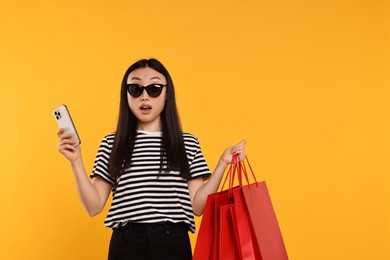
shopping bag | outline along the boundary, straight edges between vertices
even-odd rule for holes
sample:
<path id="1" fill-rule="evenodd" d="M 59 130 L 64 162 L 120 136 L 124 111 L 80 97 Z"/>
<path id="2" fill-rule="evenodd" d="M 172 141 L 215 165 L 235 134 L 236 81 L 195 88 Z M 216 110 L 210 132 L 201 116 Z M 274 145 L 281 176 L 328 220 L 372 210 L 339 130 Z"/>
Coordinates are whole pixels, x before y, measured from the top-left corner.
<path id="1" fill-rule="evenodd" d="M 228 194 L 228 190 L 208 195 L 201 223 L 198 234 L 197 241 L 195 247 L 193 259 L 203 260 L 207 259 L 212 260 L 217 260 L 219 251 L 219 217 L 220 219 L 219 209 L 220 207 L 229 203 Z"/>
<path id="2" fill-rule="evenodd" d="M 231 186 L 233 169 L 231 165 L 225 178 L 224 183 L 220 192 L 214 193 L 209 195 L 207 199 L 201 223 L 198 234 L 197 240 L 194 251 L 193 260 L 219 260 L 220 244 L 220 207 L 224 205 L 228 205 L 231 201 L 231 189 L 223 190 L 223 188 L 227 180 L 229 179 L 229 187 Z"/>
<path id="3" fill-rule="evenodd" d="M 263 260 L 287 260 L 288 258 L 287 252 L 284 243 L 281 232 L 266 185 L 265 181 L 241 187 L 245 200 L 245 201 L 254 235 L 256 237 L 257 247 Z"/>
<path id="4" fill-rule="evenodd" d="M 231 208 L 231 213 L 235 234 L 235 239 L 237 244 L 239 256 L 241 256 L 238 259 L 252 260 L 261 259 L 261 255 L 257 246 L 257 243 L 254 232 L 251 226 L 248 209 L 247 209 L 244 196 L 242 192 L 242 187 L 238 187 L 233 190 L 234 204 Z"/>
<path id="5" fill-rule="evenodd" d="M 228 190 L 223 192 L 217 193 L 214 200 L 214 223 L 216 223 L 214 227 L 214 231 L 209 260 L 210 259 L 216 260 L 221 258 L 219 256 L 220 254 L 220 232 L 221 224 L 220 220 L 221 216 L 221 208 L 226 205 L 229 205 L 230 200 L 229 198 L 229 194 Z"/>
<path id="6" fill-rule="evenodd" d="M 265 181 L 259 182 L 256 179 L 248 159 L 245 158 L 250 170 L 250 172 L 256 183 L 249 184 L 248 175 L 245 164 L 245 161 L 237 163 L 240 165 L 237 167 L 238 176 L 244 176 L 248 183 L 248 185 L 243 185 L 240 183 L 242 193 L 245 203 L 249 221 L 250 221 L 251 234 L 254 242 L 254 253 L 257 258 L 264 260 L 288 260 L 287 252 L 284 243 L 282 235 L 272 203 Z M 243 198 L 236 195 L 235 198 Z M 242 203 L 236 203 L 236 205 L 242 205 Z M 244 231 L 243 234 L 247 234 Z"/>
<path id="7" fill-rule="evenodd" d="M 206 259 L 213 260 L 225 259 L 266 260 L 288 260 L 287 254 L 282 237 L 281 233 L 267 188 L 265 182 L 257 182 L 256 178 L 247 158 L 246 159 L 255 182 L 256 183 L 250 184 L 244 161 L 240 162 L 238 157 L 234 156 L 230 167 L 223 184 L 220 192 L 209 195 L 206 204 L 202 220 L 194 253 L 194 260 L 202 260 Z M 235 175 L 238 179 L 239 185 L 233 188 L 233 186 Z M 227 180 L 229 180 L 229 189 L 222 191 Z M 243 186 L 242 179 L 244 176 L 248 184 Z"/>
<path id="8" fill-rule="evenodd" d="M 219 241 L 218 260 L 234 260 L 239 259 L 239 250 L 237 242 L 235 238 L 235 231 L 233 225 L 233 221 L 231 211 L 233 207 L 233 204 L 229 204 L 219 207 Z"/>

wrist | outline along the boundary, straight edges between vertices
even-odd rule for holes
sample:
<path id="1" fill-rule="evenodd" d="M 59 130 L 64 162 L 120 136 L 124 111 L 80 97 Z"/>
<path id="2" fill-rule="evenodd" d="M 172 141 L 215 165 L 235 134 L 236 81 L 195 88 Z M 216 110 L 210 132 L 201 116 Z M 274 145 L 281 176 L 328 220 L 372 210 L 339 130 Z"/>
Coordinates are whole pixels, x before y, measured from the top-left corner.
<path id="1" fill-rule="evenodd" d="M 226 168 L 229 164 L 230 163 L 224 160 L 222 159 L 224 158 L 220 158 L 219 163 L 220 166 Z"/>
<path id="2" fill-rule="evenodd" d="M 70 163 L 73 168 L 76 167 L 81 166 L 79 165 L 83 165 L 82 157 L 80 156 L 74 159 L 75 160 L 70 160 Z"/>

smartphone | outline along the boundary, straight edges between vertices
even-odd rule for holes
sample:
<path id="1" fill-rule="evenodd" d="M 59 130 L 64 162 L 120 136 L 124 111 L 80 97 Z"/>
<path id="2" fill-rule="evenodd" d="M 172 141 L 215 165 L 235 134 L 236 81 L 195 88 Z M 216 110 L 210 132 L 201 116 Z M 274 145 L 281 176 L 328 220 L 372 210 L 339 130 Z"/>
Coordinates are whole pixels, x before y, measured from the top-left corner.
<path id="1" fill-rule="evenodd" d="M 72 139 L 76 142 L 74 146 L 77 146 L 81 144 L 81 141 L 78 134 L 67 107 L 64 103 L 53 111 L 53 114 L 57 122 L 59 128 L 63 128 L 65 133 L 70 133 L 73 135 Z"/>

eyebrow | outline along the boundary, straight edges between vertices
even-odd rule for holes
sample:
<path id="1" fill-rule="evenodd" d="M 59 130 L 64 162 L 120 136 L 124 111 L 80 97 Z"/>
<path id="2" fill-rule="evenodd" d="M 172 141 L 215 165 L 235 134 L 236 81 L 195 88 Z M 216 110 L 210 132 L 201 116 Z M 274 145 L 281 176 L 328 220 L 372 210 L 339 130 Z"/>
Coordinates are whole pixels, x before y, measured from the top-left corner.
<path id="1" fill-rule="evenodd" d="M 157 76 L 150 78 L 150 80 L 154 80 L 157 79 L 161 80 L 161 78 Z M 136 77 L 132 77 L 131 80 L 141 80 L 141 78 Z"/>

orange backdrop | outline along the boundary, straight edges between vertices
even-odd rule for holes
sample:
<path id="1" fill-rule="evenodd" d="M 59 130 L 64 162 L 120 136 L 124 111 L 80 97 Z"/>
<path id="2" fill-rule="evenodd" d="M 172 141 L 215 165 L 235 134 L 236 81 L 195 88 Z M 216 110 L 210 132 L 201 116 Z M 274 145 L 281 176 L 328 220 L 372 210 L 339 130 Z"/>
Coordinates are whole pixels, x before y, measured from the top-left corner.
<path id="1" fill-rule="evenodd" d="M 51 113 L 53 109 L 63 103 L 69 106 L 83 143 L 82 148 L 86 169 L 90 172 L 101 137 L 114 130 L 117 119 L 120 81 L 128 65 L 143 57 L 155 57 L 161 60 L 171 72 L 176 86 L 178 103 L 184 129 L 199 138 L 209 166 L 213 169 L 224 148 L 246 138 L 249 158 L 259 179 L 267 182 L 291 260 L 325 260 L 329 259 L 354 260 L 390 259 L 389 150 L 390 146 L 389 63 L 389 4 L 385 1 L 356 1 L 348 0 L 314 1 L 304 0 L 254 1 L 205 1 L 138 1 L 126 0 L 104 1 L 44 1 L 3 0 L 0 5 L 0 98 L 2 147 L 1 151 L 0 198 L 1 212 L 0 259 L 106 259 L 110 230 L 102 226 L 108 207 L 99 217 L 89 218 L 79 202 L 69 163 L 57 152 L 56 124 Z M 190 237 L 194 246 L 197 237 L 195 233 Z"/>

